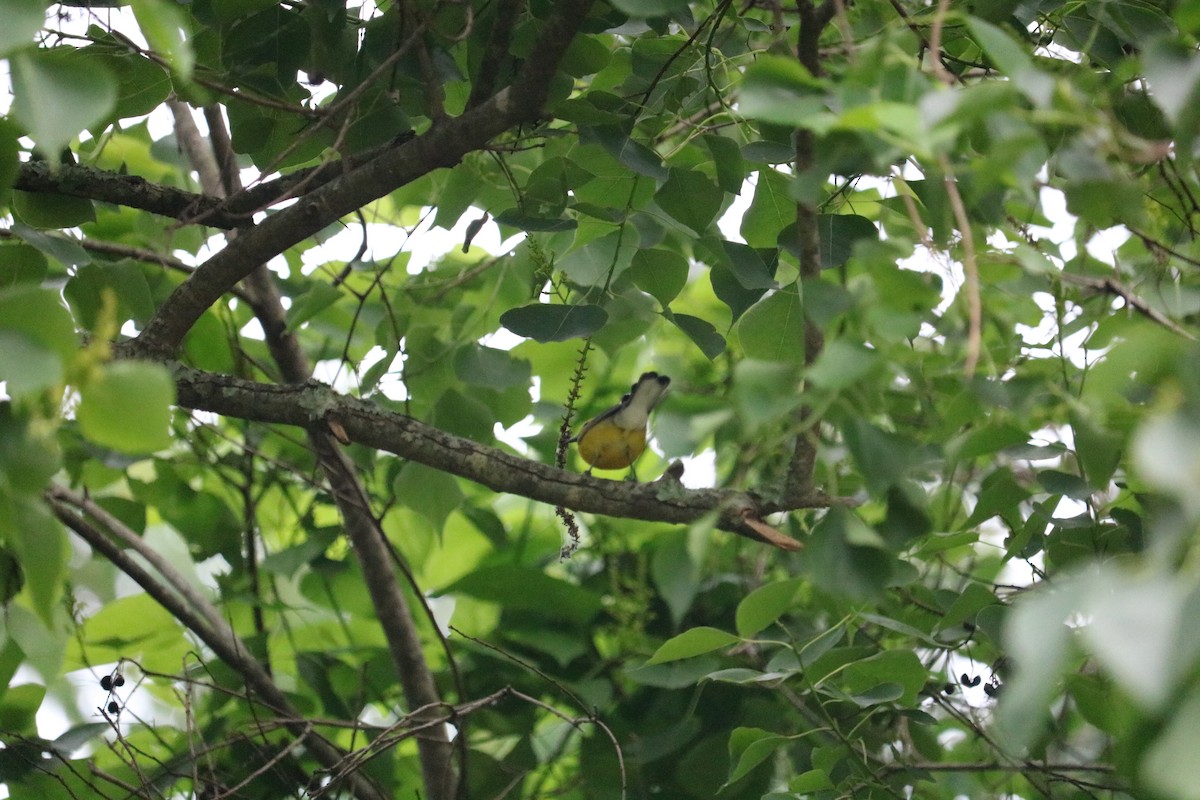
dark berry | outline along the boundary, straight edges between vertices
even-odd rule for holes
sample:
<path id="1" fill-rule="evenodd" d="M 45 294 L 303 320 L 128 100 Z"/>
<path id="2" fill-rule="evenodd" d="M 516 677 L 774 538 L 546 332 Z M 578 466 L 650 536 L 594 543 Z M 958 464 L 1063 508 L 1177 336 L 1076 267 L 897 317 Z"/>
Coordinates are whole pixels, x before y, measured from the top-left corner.
<path id="1" fill-rule="evenodd" d="M 113 685 L 117 687 L 121 687 L 125 684 L 125 680 L 123 676 L 118 673 L 113 680 Z"/>
<path id="2" fill-rule="evenodd" d="M 120 709 L 119 705 L 116 701 L 112 701 L 108 704 L 107 709 L 110 714 L 115 714 L 119 713 Z"/>
<path id="3" fill-rule="evenodd" d="M 111 691 L 113 685 L 113 681 L 111 676 L 106 675 L 101 678 L 100 683 L 101 688 L 105 691 Z"/>

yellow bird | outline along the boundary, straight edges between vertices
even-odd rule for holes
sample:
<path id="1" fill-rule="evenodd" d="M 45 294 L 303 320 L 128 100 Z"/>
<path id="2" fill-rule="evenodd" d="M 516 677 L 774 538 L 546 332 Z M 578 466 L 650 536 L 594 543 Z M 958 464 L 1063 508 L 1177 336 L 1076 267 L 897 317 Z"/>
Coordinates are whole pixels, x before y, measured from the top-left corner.
<path id="1" fill-rule="evenodd" d="M 610 470 L 631 467 L 633 463 L 645 450 L 648 418 L 651 412 L 664 396 L 670 383 L 670 378 L 655 372 L 647 372 L 642 375 L 620 402 L 584 424 L 570 441 L 577 442 L 580 455 L 589 465 L 588 474 L 594 468 Z"/>

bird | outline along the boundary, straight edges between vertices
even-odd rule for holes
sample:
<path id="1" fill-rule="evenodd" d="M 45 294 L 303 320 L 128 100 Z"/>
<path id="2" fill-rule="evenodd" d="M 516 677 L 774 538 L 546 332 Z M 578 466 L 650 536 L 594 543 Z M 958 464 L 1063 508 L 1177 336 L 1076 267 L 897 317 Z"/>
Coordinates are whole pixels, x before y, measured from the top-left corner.
<path id="1" fill-rule="evenodd" d="M 618 403 L 585 423 L 569 441 L 576 442 L 581 457 L 590 465 L 586 473 L 590 475 L 592 468 L 612 470 L 628 467 L 645 451 L 648 417 L 667 391 L 671 379 L 654 371 L 642 374 Z"/>

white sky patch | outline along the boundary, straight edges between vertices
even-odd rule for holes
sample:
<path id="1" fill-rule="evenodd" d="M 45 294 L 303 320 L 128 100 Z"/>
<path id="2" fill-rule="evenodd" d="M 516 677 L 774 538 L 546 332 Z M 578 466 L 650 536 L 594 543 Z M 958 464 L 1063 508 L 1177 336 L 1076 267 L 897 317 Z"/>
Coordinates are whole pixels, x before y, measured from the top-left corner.
<path id="1" fill-rule="evenodd" d="M 743 218 L 753 199 L 757 180 L 757 173 L 753 173 L 743 182 L 740 194 L 736 196 L 730 206 L 717 222 L 717 226 L 726 240 L 744 244 L 745 240 L 740 233 L 740 227 Z"/>
<path id="2" fill-rule="evenodd" d="M 1116 226 L 1098 232 L 1089 239 L 1085 247 L 1090 256 L 1111 266 L 1116 266 L 1116 257 L 1115 253 L 1131 236 L 1129 230 L 1123 226 Z"/>
<path id="3" fill-rule="evenodd" d="M 687 488 L 696 489 L 712 488 L 715 484 L 716 466 L 716 451 L 710 448 L 695 455 L 679 459 L 683 464 L 685 469 L 681 479 L 682 484 Z"/>

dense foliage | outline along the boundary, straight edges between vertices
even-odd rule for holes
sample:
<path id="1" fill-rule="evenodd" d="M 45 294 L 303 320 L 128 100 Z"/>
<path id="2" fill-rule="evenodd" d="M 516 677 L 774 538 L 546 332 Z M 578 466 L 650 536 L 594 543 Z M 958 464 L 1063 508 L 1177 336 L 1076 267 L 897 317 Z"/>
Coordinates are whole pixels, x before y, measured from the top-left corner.
<path id="1" fill-rule="evenodd" d="M 1200 246 L 1199 242 L 1200 2 L 681 0 L 135 0 L 110 7 L 0 0 L 0 53 L 11 75 L 11 106 L 0 128 L 0 640 L 0 782 L 16 798 L 399 798 L 1200 797 Z M 585 475 L 566 437 L 649 369 L 673 377 L 635 481 L 613 472 Z"/>

